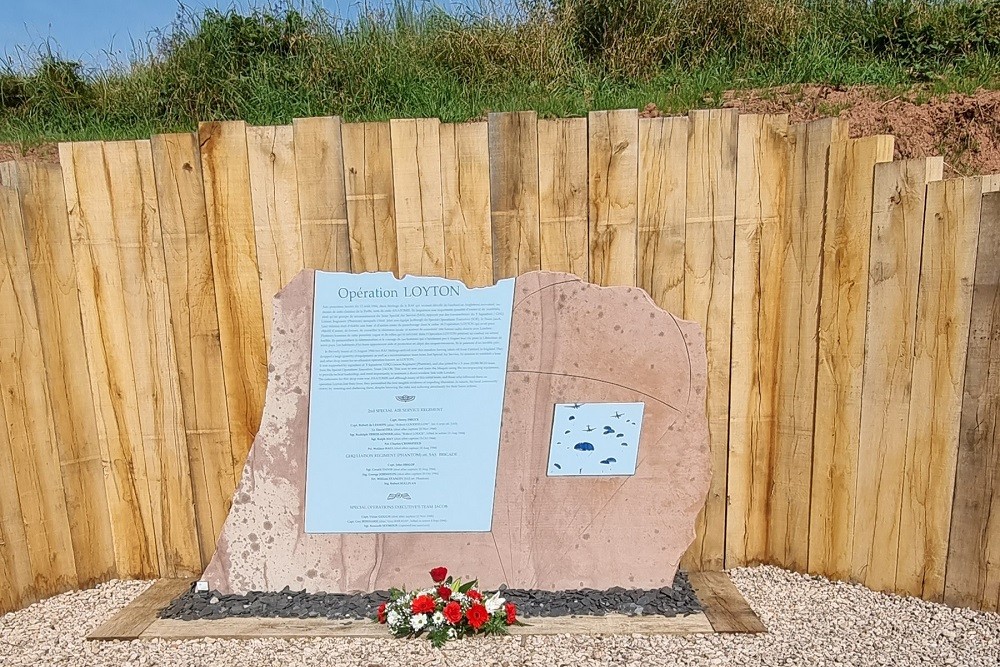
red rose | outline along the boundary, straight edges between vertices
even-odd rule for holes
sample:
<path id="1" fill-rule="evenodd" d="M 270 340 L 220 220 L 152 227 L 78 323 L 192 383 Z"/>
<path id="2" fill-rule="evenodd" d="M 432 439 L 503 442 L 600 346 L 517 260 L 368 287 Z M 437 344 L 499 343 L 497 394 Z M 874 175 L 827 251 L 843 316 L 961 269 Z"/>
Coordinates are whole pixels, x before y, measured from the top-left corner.
<path id="1" fill-rule="evenodd" d="M 452 601 L 445 605 L 442 612 L 447 622 L 452 625 L 457 625 L 461 620 L 463 615 L 460 604 L 456 601 Z"/>
<path id="2" fill-rule="evenodd" d="M 509 602 L 503 606 L 507 613 L 507 625 L 513 625 L 517 620 L 517 607 L 511 602 Z"/>
<path id="3" fill-rule="evenodd" d="M 413 614 L 432 613 L 435 609 L 435 602 L 429 595 L 421 595 L 414 599 L 411 604 L 411 609 Z"/>
<path id="4" fill-rule="evenodd" d="M 430 575 L 432 579 L 435 583 L 441 583 L 446 579 L 448 571 L 446 567 L 436 567 L 430 570 Z"/>
<path id="5" fill-rule="evenodd" d="M 473 629 L 478 631 L 489 619 L 489 615 L 485 607 L 481 604 L 474 604 L 469 609 L 466 614 L 470 625 Z"/>
<path id="6" fill-rule="evenodd" d="M 437 588 L 437 593 L 441 599 L 446 601 L 450 599 L 452 594 L 452 590 L 446 586 L 441 586 Z"/>
<path id="7" fill-rule="evenodd" d="M 512 603 L 505 603 L 506 619 L 506 625 L 513 625 L 516 621 L 516 606 Z"/>
<path id="8" fill-rule="evenodd" d="M 483 596 L 478 590 L 472 589 L 465 594 L 471 599 L 479 601 L 483 601 Z"/>
<path id="9" fill-rule="evenodd" d="M 379 607 L 377 612 L 378 616 L 378 622 L 382 624 L 386 623 L 387 616 L 386 611 L 387 604 L 384 601 Z"/>

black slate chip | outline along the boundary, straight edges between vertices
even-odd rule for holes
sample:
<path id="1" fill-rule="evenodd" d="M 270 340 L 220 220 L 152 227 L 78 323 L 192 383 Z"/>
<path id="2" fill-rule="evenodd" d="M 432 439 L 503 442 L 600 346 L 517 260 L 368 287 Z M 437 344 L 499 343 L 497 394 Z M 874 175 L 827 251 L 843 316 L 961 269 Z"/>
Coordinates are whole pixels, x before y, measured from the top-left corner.
<path id="1" fill-rule="evenodd" d="M 178 597 L 158 613 L 161 618 L 185 620 L 219 619 L 234 617 L 324 618 L 333 619 L 370 619 L 375 616 L 378 606 L 389 599 L 389 593 L 385 591 L 357 594 L 311 593 L 291 590 L 287 587 L 279 592 L 250 592 L 245 595 L 223 595 L 216 592 L 197 592 L 192 589 Z M 672 587 L 647 590 L 616 587 L 605 590 L 584 589 L 553 591 L 501 588 L 503 598 L 517 605 L 519 615 L 523 618 L 615 614 L 635 615 L 684 616 L 703 610 L 684 572 L 678 572 Z"/>

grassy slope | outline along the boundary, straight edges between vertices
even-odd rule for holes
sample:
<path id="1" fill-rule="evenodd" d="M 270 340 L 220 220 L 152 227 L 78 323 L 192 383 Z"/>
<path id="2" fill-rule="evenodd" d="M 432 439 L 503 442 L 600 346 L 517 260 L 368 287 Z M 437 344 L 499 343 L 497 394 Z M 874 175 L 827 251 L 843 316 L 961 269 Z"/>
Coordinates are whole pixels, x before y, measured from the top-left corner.
<path id="1" fill-rule="evenodd" d="M 642 107 L 651 102 L 666 111 L 718 105 L 725 90 L 803 83 L 884 85 L 890 93 L 920 84 L 929 94 L 1000 87 L 1000 0 L 939 0 L 927 3 L 884 0 L 555 0 L 526 6 L 511 17 L 498 18 L 487 13 L 456 16 L 404 7 L 345 26 L 319 11 L 274 7 L 246 15 L 212 12 L 182 16 L 146 54 L 103 71 L 85 75 L 78 65 L 48 56 L 36 59 L 25 76 L 10 68 L 0 76 L 0 141 L 30 143 L 62 139 L 137 138 L 164 131 L 191 130 L 198 120 L 240 118 L 254 124 L 285 123 L 296 117 L 337 113 L 349 120 L 436 116 L 450 122 L 476 118 L 491 110 L 537 109 L 542 115 L 580 115 L 591 109 Z"/>

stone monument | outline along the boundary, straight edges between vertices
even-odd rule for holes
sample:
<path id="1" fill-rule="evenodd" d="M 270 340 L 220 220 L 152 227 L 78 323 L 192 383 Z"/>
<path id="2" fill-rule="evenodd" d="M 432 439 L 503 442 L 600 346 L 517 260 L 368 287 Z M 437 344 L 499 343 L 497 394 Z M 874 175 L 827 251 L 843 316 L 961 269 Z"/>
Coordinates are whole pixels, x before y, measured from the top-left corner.
<path id="1" fill-rule="evenodd" d="M 457 575 L 478 577 L 484 586 L 555 590 L 575 588 L 656 588 L 671 584 L 682 553 L 693 541 L 695 520 L 708 492 L 710 472 L 707 418 L 705 413 L 706 357 L 701 329 L 658 308 L 640 287 L 597 287 L 569 274 L 534 271 L 487 288 L 468 288 L 458 281 L 386 274 L 342 274 L 304 270 L 276 297 L 265 411 L 213 558 L 202 578 L 210 588 L 226 593 L 283 589 L 346 592 L 424 585 L 429 568 L 445 564 Z"/>

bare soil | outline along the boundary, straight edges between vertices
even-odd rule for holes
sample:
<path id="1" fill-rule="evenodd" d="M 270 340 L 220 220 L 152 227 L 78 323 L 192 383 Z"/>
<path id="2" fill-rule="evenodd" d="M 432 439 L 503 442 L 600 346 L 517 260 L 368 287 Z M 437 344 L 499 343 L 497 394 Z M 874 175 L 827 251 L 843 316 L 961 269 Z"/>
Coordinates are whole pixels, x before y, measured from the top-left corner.
<path id="1" fill-rule="evenodd" d="M 929 97 L 917 90 L 895 95 L 869 87 L 838 88 L 827 86 L 804 86 L 727 94 L 725 106 L 736 108 L 743 112 L 764 113 L 788 113 L 792 122 L 801 122 L 829 116 L 838 116 L 850 122 L 850 136 L 855 137 L 882 134 L 895 135 L 895 159 L 942 155 L 945 159 L 945 176 L 991 174 L 1000 173 L 1000 91 L 982 91 L 972 95 L 956 93 L 938 97 Z"/>
<path id="2" fill-rule="evenodd" d="M 1000 91 L 980 91 L 973 95 L 957 93 L 934 97 L 919 88 L 900 93 L 872 87 L 788 86 L 779 88 L 729 92 L 725 95 L 723 106 L 734 108 L 746 113 L 788 113 L 792 122 L 803 122 L 825 117 L 837 116 L 849 121 L 851 137 L 887 134 L 895 135 L 895 158 L 901 159 L 939 155 L 945 156 L 945 176 L 991 174 L 1000 173 Z M 54 143 L 31 146 L 25 150 L 15 144 L 0 144 L 0 161 L 23 158 L 58 163 L 58 152 Z M 664 115 L 653 103 L 641 111 L 644 118 Z"/>
<path id="3" fill-rule="evenodd" d="M 0 162 L 23 159 L 45 162 L 58 163 L 58 152 L 56 143 L 45 143 L 23 149 L 20 145 L 0 143 Z"/>

